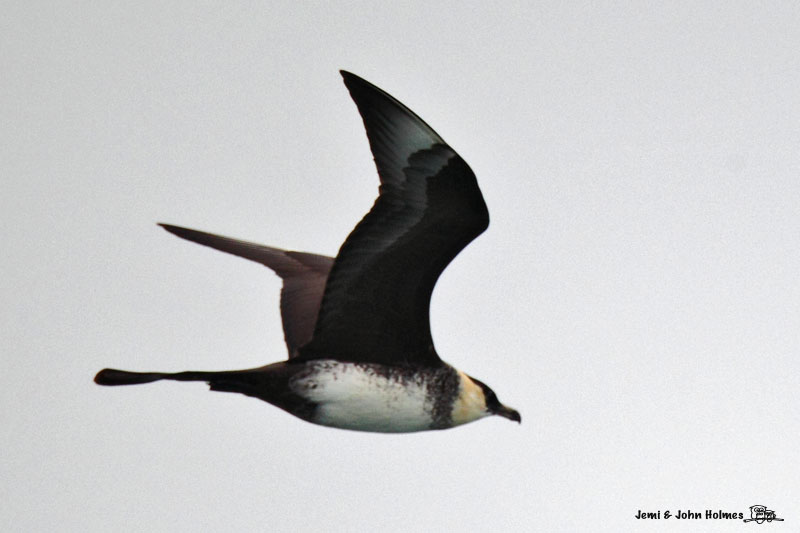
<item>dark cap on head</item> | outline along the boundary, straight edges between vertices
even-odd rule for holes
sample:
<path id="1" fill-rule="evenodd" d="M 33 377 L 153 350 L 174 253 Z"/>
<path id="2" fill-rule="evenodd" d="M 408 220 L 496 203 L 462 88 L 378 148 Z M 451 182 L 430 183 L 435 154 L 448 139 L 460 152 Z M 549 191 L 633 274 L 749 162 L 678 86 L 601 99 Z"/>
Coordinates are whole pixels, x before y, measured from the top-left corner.
<path id="1" fill-rule="evenodd" d="M 493 390 L 486 384 L 470 376 L 471 379 L 483 389 L 487 409 L 491 414 L 501 416 L 516 422 L 521 423 L 521 416 L 519 412 L 514 409 L 501 404 Z"/>

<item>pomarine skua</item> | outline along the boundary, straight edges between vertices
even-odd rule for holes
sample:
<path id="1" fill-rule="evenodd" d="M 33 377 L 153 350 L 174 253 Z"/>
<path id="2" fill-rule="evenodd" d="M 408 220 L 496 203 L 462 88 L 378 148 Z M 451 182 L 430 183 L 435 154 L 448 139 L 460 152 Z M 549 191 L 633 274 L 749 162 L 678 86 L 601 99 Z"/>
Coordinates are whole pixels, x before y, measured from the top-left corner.
<path id="1" fill-rule="evenodd" d="M 159 225 L 176 236 L 263 264 L 283 278 L 280 306 L 289 359 L 258 368 L 230 371 L 134 372 L 112 369 L 101 370 L 93 381 L 108 386 L 140 384 L 163 380 L 207 382 L 213 391 L 235 392 L 261 399 L 309 422 L 330 427 L 372 432 L 399 433 L 451 428 L 495 414 L 520 423 L 520 413 L 500 403 L 496 395 L 487 385 L 442 361 L 434 348 L 429 323 L 429 307 L 433 288 L 443 270 L 458 253 L 489 226 L 488 211 L 474 174 L 465 161 L 425 122 L 391 95 L 350 72 L 340 72 L 362 118 L 380 179 L 379 195 L 372 208 L 344 241 L 336 258 L 280 249 L 167 224 Z"/>

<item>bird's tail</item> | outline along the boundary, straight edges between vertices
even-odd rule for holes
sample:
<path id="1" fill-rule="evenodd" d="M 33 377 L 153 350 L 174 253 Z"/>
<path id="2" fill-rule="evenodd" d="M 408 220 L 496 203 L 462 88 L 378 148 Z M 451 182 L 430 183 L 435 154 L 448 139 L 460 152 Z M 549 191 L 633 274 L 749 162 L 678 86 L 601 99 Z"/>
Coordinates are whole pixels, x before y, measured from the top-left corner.
<path id="1" fill-rule="evenodd" d="M 174 373 L 152 372 L 135 372 L 106 368 L 97 373 L 94 379 L 95 383 L 106 386 L 132 385 L 149 383 L 161 380 L 188 381 L 202 381 L 211 382 L 223 372 L 212 372 L 190 371 Z"/>

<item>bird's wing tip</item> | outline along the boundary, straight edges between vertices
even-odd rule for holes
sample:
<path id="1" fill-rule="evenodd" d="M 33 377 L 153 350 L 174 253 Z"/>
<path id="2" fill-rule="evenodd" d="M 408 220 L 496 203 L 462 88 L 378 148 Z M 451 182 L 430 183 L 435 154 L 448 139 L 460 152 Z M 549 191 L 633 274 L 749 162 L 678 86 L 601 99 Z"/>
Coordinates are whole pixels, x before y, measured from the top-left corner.
<path id="1" fill-rule="evenodd" d="M 165 230 L 170 233 L 180 236 L 184 233 L 186 233 L 186 228 L 170 224 L 158 222 L 157 225 Z"/>

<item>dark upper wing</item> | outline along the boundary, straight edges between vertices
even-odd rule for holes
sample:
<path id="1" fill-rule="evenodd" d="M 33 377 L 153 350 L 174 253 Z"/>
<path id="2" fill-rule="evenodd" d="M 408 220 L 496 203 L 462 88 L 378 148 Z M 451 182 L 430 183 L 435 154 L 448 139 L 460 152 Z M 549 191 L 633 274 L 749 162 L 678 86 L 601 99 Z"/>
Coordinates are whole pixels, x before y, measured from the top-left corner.
<path id="1" fill-rule="evenodd" d="M 342 246 L 331 270 L 311 343 L 301 348 L 301 359 L 329 357 L 358 362 L 375 362 L 392 365 L 437 365 L 442 363 L 433 348 L 429 322 L 429 304 L 434 285 L 443 270 L 456 255 L 488 226 L 488 212 L 474 174 L 462 158 L 451 148 L 421 119 L 396 99 L 357 76 L 343 71 L 344 81 L 362 116 L 381 182 L 379 196 L 371 210 L 354 229 Z"/>
<path id="2" fill-rule="evenodd" d="M 300 252 L 287 251 L 258 244 L 167 224 L 158 224 L 168 231 L 182 238 L 232 254 L 258 262 L 270 268 L 283 279 L 280 305 L 285 339 L 289 352 L 289 359 L 297 356 L 299 347 L 304 345 L 311 339 L 320 306 L 327 277 L 334 260 L 330 257 Z"/>

